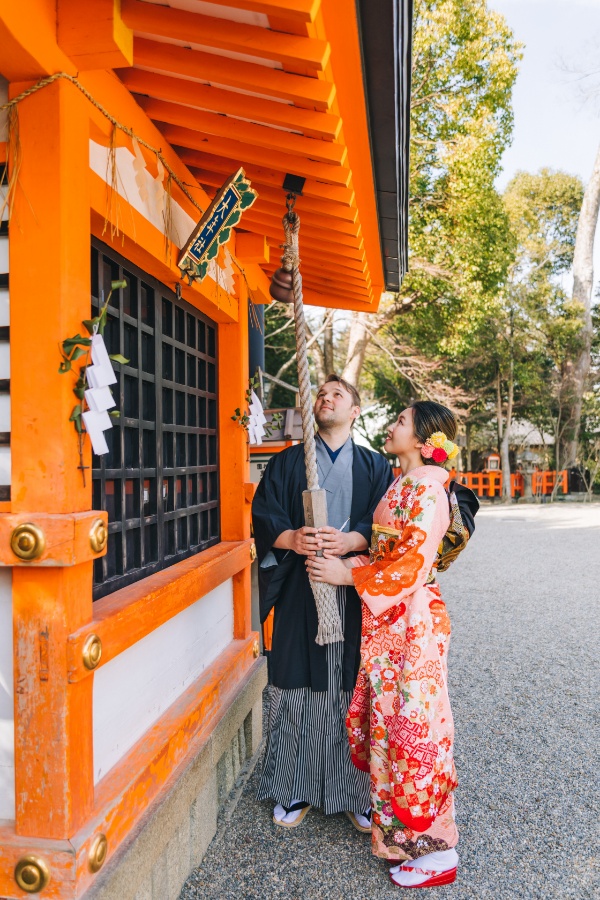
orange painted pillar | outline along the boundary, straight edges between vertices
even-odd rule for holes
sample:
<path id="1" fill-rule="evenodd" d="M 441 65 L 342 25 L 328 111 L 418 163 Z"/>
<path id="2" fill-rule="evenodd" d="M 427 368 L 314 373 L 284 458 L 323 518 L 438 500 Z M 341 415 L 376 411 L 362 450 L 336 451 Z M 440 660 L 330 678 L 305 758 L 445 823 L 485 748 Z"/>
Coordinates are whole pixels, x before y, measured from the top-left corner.
<path id="1" fill-rule="evenodd" d="M 249 481 L 249 453 L 246 431 L 236 422 L 231 420 L 236 408 L 245 408 L 249 380 L 248 371 L 248 334 L 247 291 L 245 283 L 241 278 L 236 278 L 236 287 L 239 298 L 239 322 L 228 324 L 219 324 L 218 333 L 219 373 L 219 430 L 220 452 L 220 508 L 222 540 L 241 540 L 250 538 L 250 522 L 251 506 L 245 496 L 244 484 Z M 234 638 L 241 639 L 248 637 L 251 631 L 251 606 L 250 559 L 249 555 L 248 566 L 234 577 Z"/>
<path id="2" fill-rule="evenodd" d="M 73 85 L 60 80 L 27 98 L 18 106 L 21 165 L 10 229 L 11 387 L 12 421 L 12 510 L 35 518 L 35 512 L 62 513 L 82 511 L 91 508 L 91 470 L 86 471 L 87 487 L 83 487 L 76 432 L 69 417 L 76 400 L 72 375 L 58 375 L 60 341 L 82 331 L 82 320 L 90 316 L 89 126 L 87 101 Z M 66 635 L 92 619 L 92 562 L 68 567 L 16 566 L 13 571 L 16 805 L 16 831 L 21 835 L 66 839 L 73 834 L 89 814 L 93 799 L 92 731 L 92 677 L 72 685 L 67 682 Z M 13 84 L 10 93 L 14 96 L 26 86 Z M 89 443 L 84 464 L 90 465 Z"/>

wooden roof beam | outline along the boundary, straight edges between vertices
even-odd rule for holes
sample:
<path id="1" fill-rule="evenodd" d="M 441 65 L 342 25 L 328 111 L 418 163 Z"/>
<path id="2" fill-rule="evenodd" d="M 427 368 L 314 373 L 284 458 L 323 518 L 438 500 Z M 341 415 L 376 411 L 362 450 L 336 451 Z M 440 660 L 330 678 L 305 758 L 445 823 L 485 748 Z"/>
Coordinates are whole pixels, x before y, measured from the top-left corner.
<path id="1" fill-rule="evenodd" d="M 182 41 L 248 55 L 280 64 L 291 71 L 311 71 L 322 72 L 327 64 L 330 53 L 329 45 L 326 41 L 272 31 L 261 27 L 244 24 L 137 0 L 122 0 L 121 11 L 125 24 L 139 34 Z"/>
<path id="2" fill-rule="evenodd" d="M 299 212 L 307 211 L 328 218 L 338 219 L 351 224 L 356 223 L 358 216 L 358 210 L 354 207 L 347 207 L 339 203 L 318 199 L 308 195 L 304 191 L 297 203 L 297 208 Z M 276 206 L 283 216 L 285 193 L 281 187 L 281 178 L 278 188 L 270 187 L 259 183 L 250 177 L 259 194 L 259 198 L 268 202 L 271 207 Z M 227 166 L 227 172 L 219 173 L 190 166 L 193 175 L 202 185 L 209 188 L 208 192 L 211 196 L 215 193 L 211 188 L 220 188 L 225 180 L 224 176 L 229 170 L 231 166 Z M 336 228 L 338 224 L 332 223 L 332 227 Z"/>
<path id="3" fill-rule="evenodd" d="M 302 23 L 313 23 L 321 4 L 321 0 L 227 0 L 227 5 L 237 9 L 241 9 L 264 14 L 268 16 L 274 16 Z"/>
<path id="4" fill-rule="evenodd" d="M 301 247 L 301 256 L 303 263 L 310 265 L 331 265 L 332 251 L 330 246 L 325 246 L 320 242 L 314 243 L 310 240 L 308 246 L 303 235 Z M 366 259 L 357 260 L 338 253 L 336 259 L 336 265 L 344 275 L 348 271 L 356 275 L 365 276 L 368 271 L 368 265 Z M 262 233 L 265 233 L 271 250 L 271 262 L 276 259 L 280 259 L 281 253 L 282 236 L 275 236 L 271 234 L 266 234 L 266 229 L 262 229 Z M 250 230 L 254 229 L 257 233 L 261 233 L 260 226 L 248 223 L 246 227 Z"/>
<path id="5" fill-rule="evenodd" d="M 134 65 L 147 67 L 152 70 L 207 82 L 211 84 L 272 97 L 303 108 L 324 112 L 331 109 L 335 96 L 335 86 L 330 82 L 320 79 L 298 75 L 267 67 L 141 37 L 134 37 Z"/>
<path id="6" fill-rule="evenodd" d="M 334 237 L 335 241 L 340 243 L 340 246 L 353 248 L 362 247 L 362 239 L 359 228 L 354 225 L 349 225 L 352 230 L 348 231 L 348 223 L 340 222 L 334 223 L 321 216 L 316 216 L 306 211 L 302 211 L 301 216 L 303 232 L 313 234 L 317 237 L 322 234 L 327 239 Z M 253 207 L 253 215 L 262 217 L 265 222 L 272 223 L 278 227 L 282 219 L 281 206 L 268 204 L 260 198 Z"/>
<path id="7" fill-rule="evenodd" d="M 349 270 L 342 270 L 335 266 L 335 273 L 334 280 L 339 283 L 343 283 L 360 288 L 366 286 L 370 288 L 371 284 L 370 273 L 360 273 Z M 312 257 L 309 259 L 303 258 L 301 264 L 301 268 L 303 276 L 320 279 L 328 280 L 324 274 L 327 270 L 321 265 L 317 265 Z M 274 254 L 272 251 L 269 262 L 260 264 L 270 278 L 273 273 L 280 265 L 279 259 L 274 259 Z"/>
<path id="8" fill-rule="evenodd" d="M 273 168 L 283 174 L 290 173 L 334 185 L 348 187 L 351 179 L 351 173 L 349 169 L 342 166 L 329 165 L 283 152 L 277 152 L 229 138 L 222 138 L 175 125 L 165 123 L 161 120 L 154 123 L 171 145 L 178 145 L 234 161 L 239 167 L 251 164 Z"/>
<path id="9" fill-rule="evenodd" d="M 231 116 L 263 125 L 272 125 L 299 132 L 304 136 L 319 140 L 332 141 L 338 137 L 341 129 L 341 119 L 333 114 L 303 109 L 278 102 L 256 98 L 229 90 L 221 89 L 185 79 L 150 72 L 133 68 L 120 69 L 117 73 L 129 91 L 165 101 L 169 101 L 220 115 Z"/>
<path id="10" fill-rule="evenodd" d="M 301 197 L 296 204 L 296 210 L 299 214 L 304 225 L 317 229 L 325 229 L 331 234 L 350 236 L 356 242 L 360 240 L 361 231 L 359 222 L 354 223 L 339 219 L 332 223 L 330 215 L 309 210 Z M 263 215 L 268 215 L 278 221 L 283 217 L 283 196 L 279 197 L 276 202 L 270 201 L 265 195 L 263 191 L 259 191 L 259 198 L 255 205 L 255 211 Z"/>
<path id="11" fill-rule="evenodd" d="M 305 304 L 313 306 L 372 312 L 377 311 L 380 299 L 380 292 L 376 294 L 374 290 L 371 291 L 369 297 L 364 299 L 357 299 L 335 293 L 328 293 L 313 289 L 308 285 L 303 290 L 303 296 Z"/>
<path id="12" fill-rule="evenodd" d="M 347 157 L 347 147 L 330 141 L 316 140 L 276 128 L 272 128 L 243 121 L 227 116 L 197 110 L 190 107 L 137 94 L 134 98 L 151 119 L 190 129 L 204 136 L 210 135 L 249 144 L 256 148 L 262 148 L 268 152 L 283 152 L 299 158 L 308 158 L 326 166 L 336 167 L 344 165 Z"/>
<path id="13" fill-rule="evenodd" d="M 357 210 L 354 204 L 354 194 L 353 190 L 344 186 L 333 185 L 308 178 L 303 189 L 303 198 L 309 198 L 341 206 L 352 213 L 352 221 L 357 218 Z M 179 145 L 176 150 L 180 159 L 189 167 L 195 167 L 221 175 L 228 176 L 232 174 L 232 164 L 229 158 L 224 158 Z M 255 165 L 245 162 L 239 164 L 244 166 L 247 176 L 258 186 L 266 186 L 276 189 L 278 193 L 282 191 L 283 177 L 281 170 L 277 170 L 263 164 Z M 221 183 L 226 179 L 222 178 Z"/>
<path id="14" fill-rule="evenodd" d="M 357 240 L 346 235 L 334 233 L 332 229 L 316 229 L 305 224 L 302 228 L 303 244 L 319 248 L 323 247 L 333 253 L 357 260 L 363 260 L 364 252 Z M 283 240 L 283 231 L 280 219 L 263 215 L 252 209 L 245 211 L 243 221 L 249 225 L 253 223 L 257 232 L 261 230 L 265 235 Z"/>

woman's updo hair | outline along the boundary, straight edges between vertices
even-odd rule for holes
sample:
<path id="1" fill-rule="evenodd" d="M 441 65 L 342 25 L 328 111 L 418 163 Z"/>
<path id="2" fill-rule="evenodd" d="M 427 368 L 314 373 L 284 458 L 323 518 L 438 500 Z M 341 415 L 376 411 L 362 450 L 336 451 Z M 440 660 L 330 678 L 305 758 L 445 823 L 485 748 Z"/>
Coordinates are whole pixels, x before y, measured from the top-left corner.
<path id="1" fill-rule="evenodd" d="M 457 431 L 457 423 L 454 415 L 448 408 L 434 401 L 417 401 L 410 406 L 413 412 L 413 430 L 419 442 L 424 443 L 436 432 L 443 432 L 449 440 L 454 441 Z M 423 458 L 423 465 L 439 465 L 431 458 Z"/>

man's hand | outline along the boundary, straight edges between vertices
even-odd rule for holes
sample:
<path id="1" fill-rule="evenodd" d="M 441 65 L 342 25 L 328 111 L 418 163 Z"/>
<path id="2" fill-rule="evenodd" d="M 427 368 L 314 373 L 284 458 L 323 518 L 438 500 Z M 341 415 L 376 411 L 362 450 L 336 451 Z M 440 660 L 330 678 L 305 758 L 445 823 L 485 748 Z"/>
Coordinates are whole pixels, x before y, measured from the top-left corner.
<path id="1" fill-rule="evenodd" d="M 357 532 L 343 532 L 331 526 L 323 526 L 318 529 L 317 533 L 318 549 L 329 552 L 328 555 L 343 556 L 356 550 L 366 549 L 367 543 L 362 535 Z"/>
<path id="2" fill-rule="evenodd" d="M 315 556 L 316 552 L 319 548 L 316 536 L 317 529 L 305 526 L 296 530 L 288 530 L 282 533 L 274 543 L 275 548 L 291 550 L 299 555 L 310 556 Z"/>
<path id="3" fill-rule="evenodd" d="M 331 556 L 328 551 L 324 557 L 312 557 L 306 561 L 306 566 L 309 576 L 313 581 L 326 583 L 334 585 L 353 585 L 352 571 L 344 561 L 335 556 Z"/>

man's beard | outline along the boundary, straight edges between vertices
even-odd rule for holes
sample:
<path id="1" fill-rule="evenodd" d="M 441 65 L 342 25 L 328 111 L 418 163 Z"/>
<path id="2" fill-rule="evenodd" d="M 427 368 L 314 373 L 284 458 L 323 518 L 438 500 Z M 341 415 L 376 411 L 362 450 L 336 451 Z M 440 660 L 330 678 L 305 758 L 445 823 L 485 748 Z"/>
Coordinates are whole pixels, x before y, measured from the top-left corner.
<path id="1" fill-rule="evenodd" d="M 315 419 L 318 426 L 323 429 L 344 424 L 345 424 L 334 410 L 330 410 L 324 409 L 315 414 Z"/>

